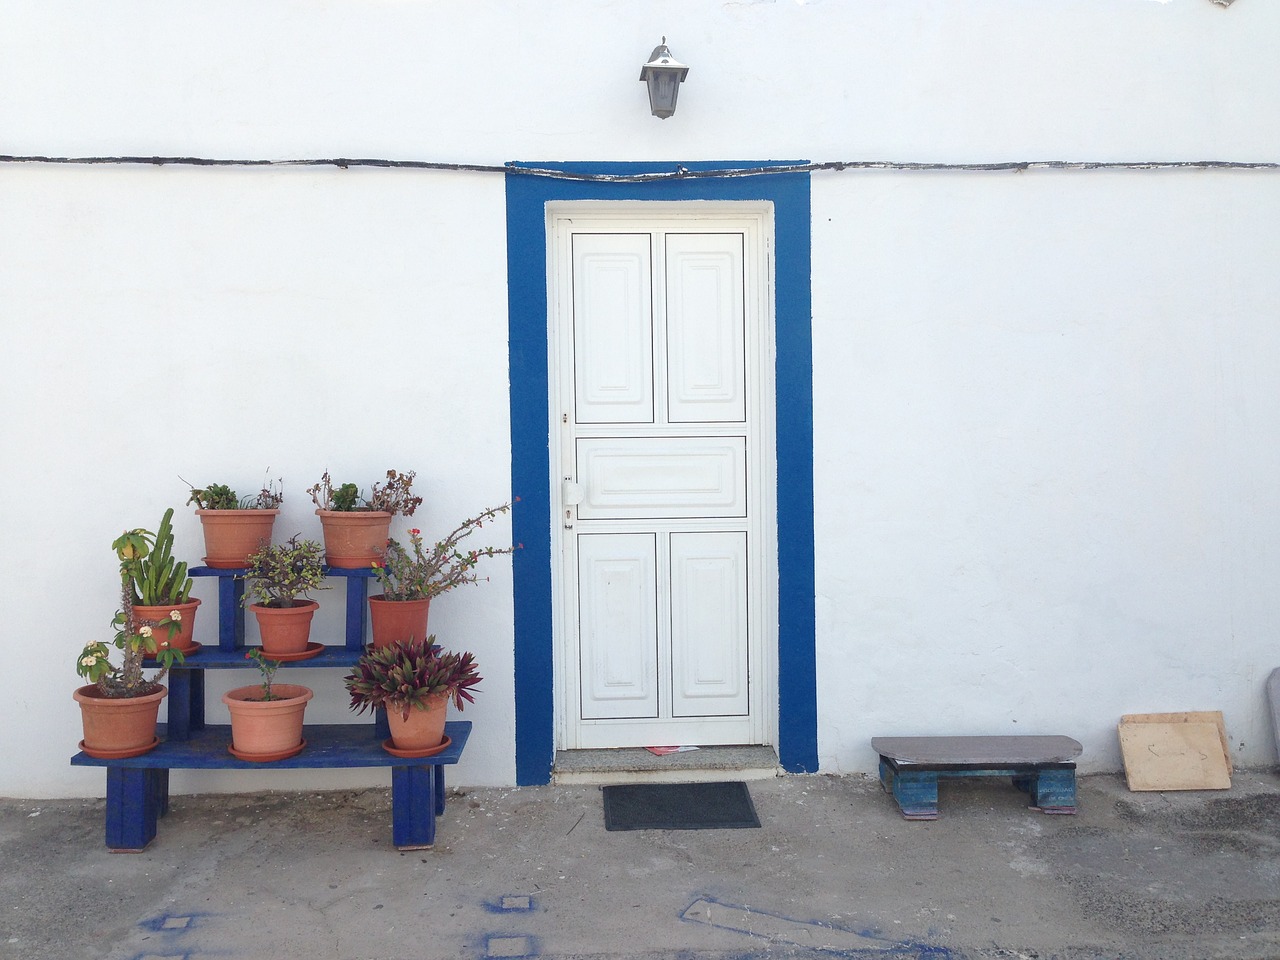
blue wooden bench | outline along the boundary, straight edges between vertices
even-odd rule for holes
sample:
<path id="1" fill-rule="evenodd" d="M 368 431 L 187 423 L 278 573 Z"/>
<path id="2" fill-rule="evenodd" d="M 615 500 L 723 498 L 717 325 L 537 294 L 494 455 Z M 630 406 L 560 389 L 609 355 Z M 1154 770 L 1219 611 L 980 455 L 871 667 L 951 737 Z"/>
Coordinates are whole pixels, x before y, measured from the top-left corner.
<path id="1" fill-rule="evenodd" d="M 937 820 L 938 779 L 949 777 L 1011 777 L 1014 786 L 1030 794 L 1030 805 L 1047 814 L 1075 814 L 1076 808 L 1075 758 L 1083 751 L 1080 743 L 1066 736 L 965 736 L 961 737 L 884 737 L 872 739 L 872 747 L 880 755 L 879 770 L 882 786 L 893 795 L 904 817 L 913 820 Z"/>
<path id="2" fill-rule="evenodd" d="M 292 757 L 265 764 L 240 760 L 228 754 L 229 726 L 207 726 L 183 740 L 163 739 L 168 732 L 160 726 L 161 744 L 151 751 L 135 758 L 102 760 L 78 752 L 71 760 L 72 765 L 107 767 L 106 817 L 106 845 L 115 852 L 139 852 L 157 835 L 158 819 L 167 812 L 170 769 L 209 769 L 266 770 L 316 768 L 391 767 L 392 796 L 392 834 L 394 846 L 402 850 L 430 848 L 435 843 L 436 819 L 445 809 L 444 765 L 458 763 L 471 731 L 471 721 L 449 721 L 444 731 L 451 741 L 449 748 L 431 757 L 410 759 L 395 757 L 383 750 L 371 724 L 304 725 L 305 750 Z"/>
<path id="3" fill-rule="evenodd" d="M 129 759 L 97 759 L 80 752 L 71 758 L 71 765 L 107 767 L 106 816 L 106 845 L 115 852 L 140 852 L 156 836 L 158 819 L 167 812 L 170 769 L 219 769 L 256 770 L 320 768 L 390 767 L 392 784 L 392 834 L 398 849 L 424 849 L 434 845 L 436 817 L 445 811 L 444 766 L 459 762 L 471 730 L 471 721 L 447 722 L 448 749 L 427 758 L 399 758 L 381 749 L 389 734 L 384 710 L 378 710 L 373 723 L 366 720 L 346 724 L 304 725 L 305 750 L 292 757 L 267 763 L 240 760 L 229 754 L 230 728 L 226 725 L 205 725 L 205 672 L 210 669 L 257 669 L 244 655 L 244 571 L 198 567 L 188 570 L 191 576 L 218 578 L 218 642 L 192 654 L 168 675 L 167 722 L 157 728 L 162 742 L 151 752 Z M 343 578 L 346 585 L 344 638 L 341 644 L 326 645 L 311 659 L 282 664 L 284 668 L 350 668 L 363 653 L 367 591 L 372 569 L 326 569 L 326 576 Z"/>

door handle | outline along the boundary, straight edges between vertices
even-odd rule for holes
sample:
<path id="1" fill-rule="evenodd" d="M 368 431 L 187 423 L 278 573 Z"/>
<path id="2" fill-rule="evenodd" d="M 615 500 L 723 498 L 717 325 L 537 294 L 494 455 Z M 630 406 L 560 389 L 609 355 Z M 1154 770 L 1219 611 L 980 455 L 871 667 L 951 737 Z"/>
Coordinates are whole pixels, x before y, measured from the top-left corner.
<path id="1" fill-rule="evenodd" d="M 573 481 L 569 478 L 565 478 L 562 482 L 562 506 L 564 517 L 564 529 L 572 529 L 574 525 L 574 508 L 585 499 L 585 491 L 581 484 Z"/>

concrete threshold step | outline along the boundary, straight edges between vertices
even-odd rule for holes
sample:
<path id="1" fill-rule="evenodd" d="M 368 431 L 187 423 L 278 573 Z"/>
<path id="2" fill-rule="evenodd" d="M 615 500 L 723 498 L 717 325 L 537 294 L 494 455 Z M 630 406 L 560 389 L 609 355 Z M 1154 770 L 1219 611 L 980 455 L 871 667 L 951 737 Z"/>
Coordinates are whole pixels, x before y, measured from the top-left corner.
<path id="1" fill-rule="evenodd" d="M 695 750 L 658 756 L 643 748 L 629 748 L 557 751 L 552 781 L 558 784 L 603 784 L 637 782 L 711 782 L 725 780 L 758 780 L 779 776 L 781 772 L 776 751 L 771 746 L 704 746 Z"/>

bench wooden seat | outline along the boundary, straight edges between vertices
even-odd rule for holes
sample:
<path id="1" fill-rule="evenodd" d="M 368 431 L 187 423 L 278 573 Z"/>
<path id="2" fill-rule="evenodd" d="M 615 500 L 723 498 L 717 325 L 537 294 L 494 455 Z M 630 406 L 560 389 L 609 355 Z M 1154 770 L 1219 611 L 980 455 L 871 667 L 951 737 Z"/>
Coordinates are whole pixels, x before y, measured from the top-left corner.
<path id="1" fill-rule="evenodd" d="M 935 736 L 927 737 L 873 737 L 872 746 L 880 756 L 879 769 L 881 784 L 893 795 L 905 819 L 932 820 L 937 818 L 937 783 L 939 777 L 1009 776 L 1015 787 L 1029 793 L 1031 806 L 1047 814 L 1072 814 L 1076 813 L 1075 760 L 1082 752 L 1082 744 L 1067 736 Z"/>

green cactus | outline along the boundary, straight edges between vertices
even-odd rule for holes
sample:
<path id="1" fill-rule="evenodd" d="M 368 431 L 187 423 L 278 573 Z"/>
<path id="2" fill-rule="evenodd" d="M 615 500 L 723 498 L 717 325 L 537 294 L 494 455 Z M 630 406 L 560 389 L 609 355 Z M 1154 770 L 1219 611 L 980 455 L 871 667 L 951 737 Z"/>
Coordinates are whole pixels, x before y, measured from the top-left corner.
<path id="1" fill-rule="evenodd" d="M 172 553 L 174 539 L 172 529 L 173 508 L 169 508 L 164 514 L 149 551 L 131 562 L 131 576 L 134 595 L 133 603 L 145 606 L 162 606 L 187 602 L 193 583 L 192 579 L 187 575 L 187 562 L 175 560 Z"/>

